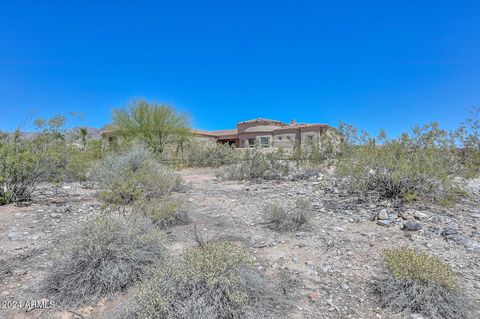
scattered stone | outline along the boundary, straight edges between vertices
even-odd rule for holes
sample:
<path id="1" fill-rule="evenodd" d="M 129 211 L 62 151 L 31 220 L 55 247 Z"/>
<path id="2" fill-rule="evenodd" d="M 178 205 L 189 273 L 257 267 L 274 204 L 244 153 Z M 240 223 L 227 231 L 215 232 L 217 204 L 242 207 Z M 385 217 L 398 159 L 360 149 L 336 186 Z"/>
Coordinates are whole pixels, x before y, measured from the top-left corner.
<path id="1" fill-rule="evenodd" d="M 408 221 L 403 224 L 402 230 L 407 231 L 417 231 L 421 229 L 422 227 L 422 226 L 419 222 L 413 221 Z"/>
<path id="2" fill-rule="evenodd" d="M 422 212 L 418 211 L 417 210 L 414 214 L 414 218 L 418 220 L 422 220 L 427 218 L 428 216 L 428 215 Z"/>
<path id="3" fill-rule="evenodd" d="M 10 230 L 8 234 L 8 238 L 12 241 L 16 241 L 20 239 L 19 236 L 17 229 L 17 227 L 13 226 L 10 229 Z"/>
<path id="4" fill-rule="evenodd" d="M 318 301 L 318 296 L 317 292 L 313 291 L 315 292 L 312 292 L 309 296 L 310 301 L 314 302 L 315 303 L 319 302 Z"/>
<path id="5" fill-rule="evenodd" d="M 19 268 L 17 268 L 12 270 L 12 274 L 15 276 L 21 276 L 26 274 L 27 272 L 27 270 Z"/>
<path id="6" fill-rule="evenodd" d="M 70 205 L 66 205 L 62 206 L 56 209 L 56 213 L 57 212 L 61 214 L 63 214 L 69 212 L 71 208 Z"/>
<path id="7" fill-rule="evenodd" d="M 390 226 L 391 222 L 390 220 L 378 220 L 377 223 L 378 225 L 387 227 Z"/>
<path id="8" fill-rule="evenodd" d="M 451 227 L 447 227 L 442 230 L 441 235 L 445 237 L 457 234 L 458 233 L 457 229 Z"/>
<path id="9" fill-rule="evenodd" d="M 406 220 L 410 219 L 410 217 L 408 213 L 406 212 L 398 212 L 397 215 L 398 217 L 404 219 L 402 220 Z"/>
<path id="10" fill-rule="evenodd" d="M 379 212 L 378 216 L 378 220 L 388 220 L 388 216 L 387 209 L 383 209 Z"/>

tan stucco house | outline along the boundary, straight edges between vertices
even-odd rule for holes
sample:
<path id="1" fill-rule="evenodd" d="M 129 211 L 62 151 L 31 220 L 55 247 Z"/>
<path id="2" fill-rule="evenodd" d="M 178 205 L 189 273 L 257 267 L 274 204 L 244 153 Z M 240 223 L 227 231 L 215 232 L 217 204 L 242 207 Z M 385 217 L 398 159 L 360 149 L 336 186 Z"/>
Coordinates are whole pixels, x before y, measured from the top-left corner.
<path id="1" fill-rule="evenodd" d="M 238 148 L 254 147 L 256 143 L 262 147 L 291 148 L 298 146 L 306 145 L 316 137 L 320 137 L 325 135 L 338 136 L 337 130 L 329 125 L 323 124 L 298 124 L 293 120 L 288 124 L 275 120 L 259 118 L 237 123 L 236 129 L 227 130 L 209 131 L 193 130 L 193 133 L 199 138 L 215 140 L 219 143 L 227 143 Z"/>

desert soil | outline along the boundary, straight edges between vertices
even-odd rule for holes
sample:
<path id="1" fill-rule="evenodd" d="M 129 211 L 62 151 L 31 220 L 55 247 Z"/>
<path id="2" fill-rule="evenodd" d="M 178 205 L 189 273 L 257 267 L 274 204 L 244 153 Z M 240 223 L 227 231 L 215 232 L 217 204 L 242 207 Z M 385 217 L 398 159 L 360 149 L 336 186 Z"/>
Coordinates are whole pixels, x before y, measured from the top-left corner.
<path id="1" fill-rule="evenodd" d="M 434 255 L 451 266 L 458 275 L 460 285 L 473 306 L 472 318 L 480 318 L 480 197 L 478 182 L 471 184 L 469 197 L 452 207 L 421 203 L 404 205 L 392 202 L 367 200 L 344 194 L 333 186 L 324 175 L 301 181 L 285 181 L 239 182 L 218 180 L 213 169 L 186 169 L 179 172 L 185 183 L 184 190 L 172 195 L 183 201 L 193 220 L 193 224 L 167 229 L 168 247 L 173 255 L 180 255 L 184 249 L 195 245 L 194 226 L 205 240 L 227 238 L 243 243 L 255 259 L 257 268 L 268 276 L 275 276 L 284 271 L 302 282 L 291 298 L 295 305 L 288 318 L 414 318 L 410 315 L 393 314 L 381 309 L 372 291 L 372 282 L 384 272 L 381 254 L 384 249 L 406 246 Z M 52 253 L 81 221 L 101 212 L 101 205 L 96 199 L 95 190 L 84 188 L 81 184 L 72 183 L 55 190 L 51 185 L 41 185 L 32 204 L 22 207 L 12 205 L 0 206 L 0 298 L 1 302 L 0 318 L 101 318 L 111 307 L 123 301 L 121 295 L 114 300 L 102 300 L 98 303 L 75 309 L 43 308 L 39 302 L 49 299 L 37 291 L 38 283 L 47 270 L 48 263 L 55 261 Z M 313 214 L 310 226 L 294 232 L 280 233 L 270 229 L 263 221 L 263 210 L 273 203 L 292 208 L 299 197 L 312 200 Z M 421 229 L 417 231 L 402 231 L 403 224 L 408 220 L 420 223 Z M 40 305 L 31 309 L 8 307 L 35 300 Z"/>

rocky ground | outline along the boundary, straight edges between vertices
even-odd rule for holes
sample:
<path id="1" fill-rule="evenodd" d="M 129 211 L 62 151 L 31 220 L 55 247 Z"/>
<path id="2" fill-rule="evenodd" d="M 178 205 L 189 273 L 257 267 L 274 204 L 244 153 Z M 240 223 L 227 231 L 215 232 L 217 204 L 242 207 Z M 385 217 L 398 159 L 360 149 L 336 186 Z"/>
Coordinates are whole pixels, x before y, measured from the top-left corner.
<path id="1" fill-rule="evenodd" d="M 179 226 L 167 231 L 171 254 L 179 254 L 187 247 L 195 245 L 194 224 L 198 234 L 206 240 L 226 237 L 243 242 L 256 260 L 258 269 L 273 276 L 286 271 L 300 283 L 292 298 L 296 306 L 291 318 L 416 318 L 389 313 L 379 308 L 371 290 L 372 281 L 384 271 L 381 256 L 382 249 L 406 246 L 435 255 L 450 265 L 458 275 L 460 283 L 473 305 L 472 318 L 480 318 L 480 196 L 478 182 L 470 184 L 471 195 L 453 207 L 444 207 L 423 203 L 403 205 L 394 202 L 367 200 L 344 194 L 321 176 L 303 181 L 280 182 L 276 181 L 252 182 L 220 181 L 215 176 L 215 171 L 208 169 L 187 169 L 179 172 L 185 183 L 184 191 L 172 195 L 183 200 L 193 219 L 193 225 Z M 49 185 L 42 185 L 33 204 L 21 208 L 11 205 L 0 207 L 0 297 L 1 303 L 0 318 L 100 318 L 113 304 L 121 302 L 121 295 L 116 301 L 103 300 L 96 304 L 76 309 L 48 308 L 36 307 L 29 311 L 25 308 L 7 309 L 19 302 L 47 300 L 47 296 L 40 295 L 35 289 L 46 270 L 46 265 L 55 260 L 51 250 L 71 233 L 71 227 L 99 212 L 102 205 L 96 201 L 94 190 L 84 188 L 79 184 L 69 184 L 55 190 Z M 313 218 L 310 226 L 296 232 L 280 233 L 268 228 L 263 219 L 263 210 L 273 203 L 292 208 L 299 197 L 311 199 L 313 206 Z"/>

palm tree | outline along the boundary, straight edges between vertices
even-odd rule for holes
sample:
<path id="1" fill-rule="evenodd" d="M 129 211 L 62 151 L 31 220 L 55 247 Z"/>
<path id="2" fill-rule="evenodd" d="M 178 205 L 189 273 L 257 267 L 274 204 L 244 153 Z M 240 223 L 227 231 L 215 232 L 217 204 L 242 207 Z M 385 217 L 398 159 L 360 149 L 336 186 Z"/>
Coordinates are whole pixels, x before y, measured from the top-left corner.
<path id="1" fill-rule="evenodd" d="M 81 139 L 82 141 L 83 149 L 86 150 L 86 146 L 88 133 L 88 129 L 84 127 L 85 128 L 80 128 L 77 134 L 78 134 L 76 138 L 77 139 Z"/>
<path id="2" fill-rule="evenodd" d="M 143 141 L 157 153 L 162 153 L 167 145 L 176 143 L 179 139 L 184 139 L 192 134 L 191 133 L 186 115 L 177 113 L 175 109 L 168 105 L 154 103 L 150 103 L 142 99 L 130 103 L 127 109 L 116 109 L 113 113 L 113 125 L 118 134 L 127 138 L 138 138 Z"/>

